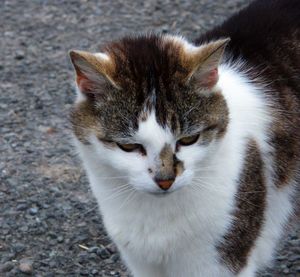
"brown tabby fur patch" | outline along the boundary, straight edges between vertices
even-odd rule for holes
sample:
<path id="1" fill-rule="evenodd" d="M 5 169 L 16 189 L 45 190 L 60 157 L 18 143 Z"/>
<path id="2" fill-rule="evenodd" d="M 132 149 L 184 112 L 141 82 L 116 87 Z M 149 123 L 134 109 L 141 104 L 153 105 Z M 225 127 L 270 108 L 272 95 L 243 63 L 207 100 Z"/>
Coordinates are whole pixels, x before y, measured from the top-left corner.
<path id="1" fill-rule="evenodd" d="M 240 177 L 238 191 L 236 195 L 236 207 L 233 216 L 233 221 L 231 227 L 224 237 L 222 242 L 217 247 L 222 260 L 234 273 L 238 273 L 247 263 L 247 259 L 253 246 L 255 241 L 259 235 L 264 222 L 264 214 L 266 203 L 266 191 L 265 178 L 263 172 L 263 168 L 264 166 L 258 146 L 255 141 L 250 141 L 242 174 Z"/>
<path id="2" fill-rule="evenodd" d="M 171 146 L 172 145 L 166 144 L 162 149 L 159 156 L 160 160 L 160 163 L 159 172 L 156 177 L 158 179 L 162 180 L 175 179 L 176 176 L 180 175 L 183 171 L 184 170 L 183 163 L 177 159 L 175 154 Z"/>
<path id="3" fill-rule="evenodd" d="M 92 105 L 90 101 L 83 101 L 85 102 L 81 102 L 73 107 L 71 111 L 70 117 L 73 129 L 73 131 L 76 136 L 81 142 L 85 144 L 89 144 L 88 139 L 87 139 L 91 134 L 95 134 L 98 137 L 103 137 L 103 131 L 98 119 L 95 116 L 95 109 L 93 105 Z"/>

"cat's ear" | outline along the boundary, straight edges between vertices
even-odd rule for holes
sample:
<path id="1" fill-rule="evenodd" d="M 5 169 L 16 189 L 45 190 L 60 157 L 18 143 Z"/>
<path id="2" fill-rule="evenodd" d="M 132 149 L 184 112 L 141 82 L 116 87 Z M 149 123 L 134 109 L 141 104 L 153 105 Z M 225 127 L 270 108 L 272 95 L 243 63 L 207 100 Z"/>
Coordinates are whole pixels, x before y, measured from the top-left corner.
<path id="1" fill-rule="evenodd" d="M 190 49 L 186 54 L 186 60 L 185 60 L 189 73 L 185 81 L 189 81 L 191 78 L 195 78 L 200 86 L 206 88 L 210 89 L 215 86 L 218 81 L 219 76 L 218 71 L 218 66 L 222 58 L 226 46 L 230 40 L 228 37 L 227 39 L 222 39 L 215 41 Z"/>
<path id="2" fill-rule="evenodd" d="M 110 57 L 106 54 L 100 53 L 94 54 L 89 52 L 73 50 L 69 52 L 72 63 L 75 69 L 77 86 L 82 93 L 86 95 L 92 95 L 99 92 L 99 87 L 103 86 L 105 83 L 110 82 L 114 87 L 119 89 L 119 87 L 113 79 L 115 68 L 114 64 Z"/>

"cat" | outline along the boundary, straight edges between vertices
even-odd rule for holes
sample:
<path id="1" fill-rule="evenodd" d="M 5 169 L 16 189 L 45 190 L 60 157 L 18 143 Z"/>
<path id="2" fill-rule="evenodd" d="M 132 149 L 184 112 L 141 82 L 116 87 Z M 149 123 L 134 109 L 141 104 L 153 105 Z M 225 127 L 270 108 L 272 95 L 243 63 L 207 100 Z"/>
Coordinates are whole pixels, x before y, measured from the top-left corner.
<path id="1" fill-rule="evenodd" d="M 93 192 L 98 202 L 106 230 L 117 246 L 123 259 L 134 277 L 223 277 L 230 276 L 251 277 L 269 265 L 285 227 L 296 206 L 295 197 L 299 183 L 300 135 L 300 0 L 257 0 L 222 24 L 202 35 L 193 44 L 180 36 L 153 33 L 136 36 L 128 36 L 104 46 L 98 54 L 84 51 L 70 51 L 70 57 L 75 69 L 78 96 L 70 115 L 74 133 L 74 143 L 84 164 Z"/>

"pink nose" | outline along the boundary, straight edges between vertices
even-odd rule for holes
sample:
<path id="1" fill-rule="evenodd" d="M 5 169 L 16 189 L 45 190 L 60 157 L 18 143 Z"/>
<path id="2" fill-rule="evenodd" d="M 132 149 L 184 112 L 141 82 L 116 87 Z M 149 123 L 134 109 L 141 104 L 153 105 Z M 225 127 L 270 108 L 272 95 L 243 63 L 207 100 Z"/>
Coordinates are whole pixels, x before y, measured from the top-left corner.
<path id="1" fill-rule="evenodd" d="M 175 179 L 170 179 L 168 180 L 156 180 L 156 182 L 161 189 L 166 191 L 167 190 L 171 187 L 174 182 Z"/>

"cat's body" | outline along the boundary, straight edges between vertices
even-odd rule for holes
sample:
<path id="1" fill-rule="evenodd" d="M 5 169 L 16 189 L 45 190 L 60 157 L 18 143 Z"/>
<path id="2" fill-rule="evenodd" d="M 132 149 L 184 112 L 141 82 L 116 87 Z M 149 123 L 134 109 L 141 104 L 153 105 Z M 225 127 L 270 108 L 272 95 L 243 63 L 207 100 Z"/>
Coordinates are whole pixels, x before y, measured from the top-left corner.
<path id="1" fill-rule="evenodd" d="M 85 52 L 72 52 L 71 57 L 77 73 L 77 81 L 80 96 L 72 112 L 72 121 L 76 137 L 75 143 L 83 160 L 94 193 L 98 201 L 107 231 L 118 247 L 124 260 L 135 277 L 185 277 L 252 276 L 270 262 L 276 245 L 295 206 L 293 199 L 296 190 L 300 156 L 300 2 L 293 0 L 259 0 L 228 22 L 203 36 L 197 42 L 198 48 L 177 37 L 152 35 L 125 39 L 107 46 L 102 54 L 92 54 Z M 263 22 L 249 25 L 249 15 L 254 22 Z M 224 61 L 218 64 L 225 48 Z M 267 18 L 271 8 L 274 19 Z M 265 19 L 255 17 L 254 14 L 265 15 Z M 225 50 L 227 42 L 226 37 L 232 38 Z M 285 25 L 275 33 L 273 29 Z M 290 21 L 278 23 L 287 17 Z"/>

